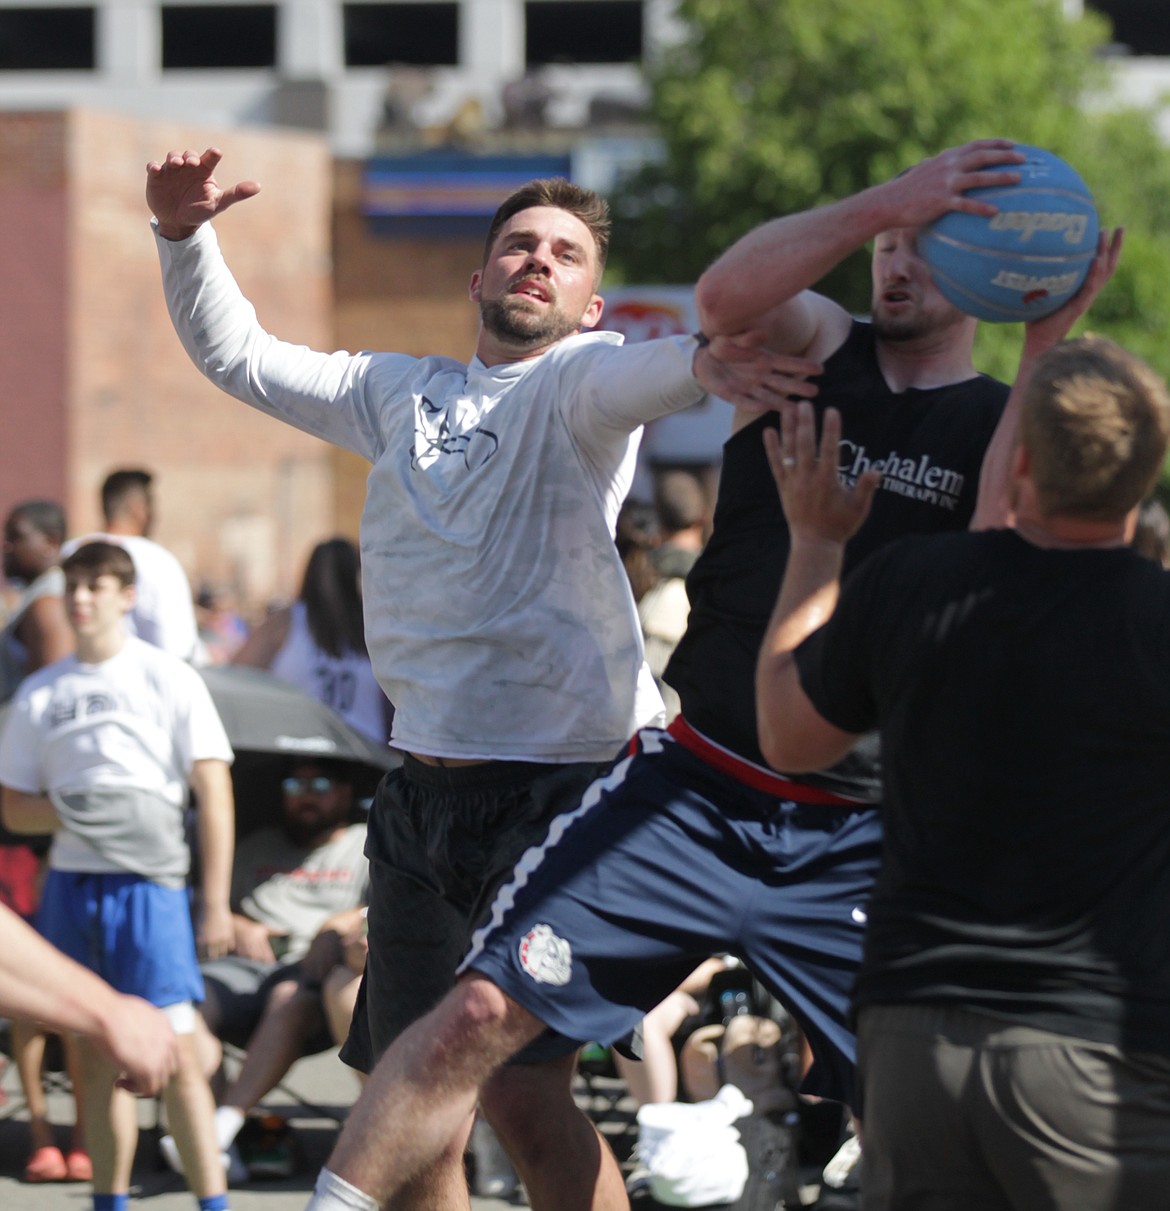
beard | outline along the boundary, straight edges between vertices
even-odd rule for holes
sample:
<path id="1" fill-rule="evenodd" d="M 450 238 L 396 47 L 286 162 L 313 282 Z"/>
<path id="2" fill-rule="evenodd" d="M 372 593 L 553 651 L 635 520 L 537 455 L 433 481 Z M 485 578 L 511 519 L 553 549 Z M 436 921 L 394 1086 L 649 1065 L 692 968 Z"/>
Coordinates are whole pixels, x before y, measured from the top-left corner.
<path id="1" fill-rule="evenodd" d="M 286 832 L 295 844 L 306 847 L 313 846 L 324 841 L 337 829 L 347 823 L 349 812 L 348 807 L 340 807 L 332 811 L 309 811 L 301 813 L 284 812 L 283 824 Z"/>
<path id="2" fill-rule="evenodd" d="M 934 335 L 964 323 L 967 317 L 955 307 L 938 299 L 932 299 L 928 297 L 912 310 L 901 314 L 891 315 L 883 312 L 877 298 L 871 304 L 871 322 L 874 334 L 880 339 L 890 343 L 910 342 Z"/>
<path id="3" fill-rule="evenodd" d="M 940 325 L 920 312 L 894 317 L 875 312 L 872 316 L 872 326 L 874 334 L 880 339 L 892 343 L 915 340 L 927 335 Z"/>
<path id="4" fill-rule="evenodd" d="M 555 343 L 578 332 L 580 321 L 571 319 L 555 306 L 546 307 L 543 314 L 529 305 L 519 296 L 507 294 L 500 298 L 481 302 L 481 322 L 492 335 L 509 344 L 527 347 L 538 347 Z"/>

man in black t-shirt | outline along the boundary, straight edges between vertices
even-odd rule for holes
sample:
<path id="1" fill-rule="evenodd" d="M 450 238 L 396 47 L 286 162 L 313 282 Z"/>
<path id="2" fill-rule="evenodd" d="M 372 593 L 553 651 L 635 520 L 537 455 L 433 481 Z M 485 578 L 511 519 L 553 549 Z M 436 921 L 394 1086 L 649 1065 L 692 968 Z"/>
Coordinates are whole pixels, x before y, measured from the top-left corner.
<path id="1" fill-rule="evenodd" d="M 855 994 L 865 1135 L 866 1208 L 964 1211 L 1041 1206 L 1059 1211 L 1164 1205 L 1170 1178 L 1170 816 L 1170 575 L 1129 548 L 1139 505 L 1157 479 L 1170 438 L 1170 394 L 1149 367 L 1106 340 L 1086 339 L 1057 347 L 1037 363 L 1022 398 L 1020 448 L 1013 467 L 1015 529 L 903 539 L 870 557 L 839 587 L 843 553 L 874 489 L 871 477 L 854 492 L 816 460 L 812 411 L 788 418 L 768 451 L 792 534 L 791 554 L 759 666 L 758 689 L 764 756 L 787 769 L 819 768 L 838 758 L 860 734 L 880 726 L 884 758 L 884 847 Z M 831 458 L 835 422 L 826 421 L 821 463 Z"/>
<path id="2" fill-rule="evenodd" d="M 753 668 L 788 551 L 787 531 L 765 460 L 761 435 L 776 419 L 740 412 L 725 457 L 712 537 L 688 578 L 693 614 L 666 677 L 682 695 L 682 714 L 669 731 L 639 731 L 628 754 L 588 790 L 579 809 L 557 818 L 543 847 L 526 853 L 472 940 L 459 986 L 386 1056 L 329 1162 L 334 1173 L 380 1203 L 394 1200 L 446 1145 L 460 1107 L 470 1107 L 496 1068 L 546 1026 L 571 1039 L 620 1039 L 710 953 L 734 952 L 801 1021 L 816 1059 L 805 1088 L 849 1103 L 852 1098 L 854 1039 L 848 1024 L 848 996 L 860 957 L 865 908 L 879 860 L 876 751 L 828 777 L 788 778 L 767 767 L 759 753 L 753 707 Z M 1021 157 L 1006 140 L 981 140 L 946 152 L 840 203 L 767 223 L 734 246 L 701 278 L 696 297 L 708 336 L 764 328 L 769 345 L 809 376 L 799 393 L 840 407 L 849 419 L 835 463 L 847 481 L 881 466 L 881 488 L 869 523 L 855 544 L 859 555 L 903 533 L 963 529 L 994 492 L 978 492 L 985 449 L 1001 469 L 1013 435 L 996 429 L 1008 388 L 976 373 L 971 361 L 975 322 L 941 298 L 915 248 L 916 229 L 951 209 L 989 215 L 995 208 L 966 196 L 967 190 L 1015 181 Z M 809 290 L 837 262 L 875 238 L 873 325 L 856 324 L 842 307 Z M 1049 322 L 1029 329 L 1026 358 L 1062 337 L 1108 274 L 1101 257 L 1088 288 Z M 531 1066 L 532 1100 L 546 1096 L 538 1065 Z M 561 1207 L 584 1206 L 583 1193 L 565 1190 Z M 311 1211 L 334 1211 L 322 1190 Z"/>

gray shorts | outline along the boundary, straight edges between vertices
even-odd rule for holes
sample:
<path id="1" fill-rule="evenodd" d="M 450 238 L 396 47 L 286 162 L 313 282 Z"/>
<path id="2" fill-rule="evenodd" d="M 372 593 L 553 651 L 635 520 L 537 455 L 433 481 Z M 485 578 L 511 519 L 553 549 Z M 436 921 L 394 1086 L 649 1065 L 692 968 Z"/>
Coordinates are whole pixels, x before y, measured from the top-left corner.
<path id="1" fill-rule="evenodd" d="M 1168 1206 L 1170 1185 L 1170 1057 L 1124 1053 L 1120 1048 L 1047 1032 L 957 1007 L 937 1005 L 878 1005 L 862 1009 L 857 1037 L 863 1123 L 862 1211 L 1088 1211 L 1134 1211 Z"/>
<path id="2" fill-rule="evenodd" d="M 473 929 L 490 905 L 495 891 L 527 848 L 543 840 L 554 817 L 577 807 L 586 788 L 608 763 L 543 764 L 520 762 L 493 762 L 468 767 L 436 768 L 406 757 L 402 768 L 389 772 L 378 789 L 369 819 L 365 852 L 370 861 L 369 952 L 352 1025 L 340 1057 L 354 1068 L 368 1073 L 395 1037 L 430 1010 L 454 985 L 456 967 L 467 949 Z M 576 1045 L 551 1045 L 548 1055 L 561 1054 Z M 539 1039 L 528 1058 L 541 1058 Z"/>
<path id="3" fill-rule="evenodd" d="M 235 955 L 229 955 L 204 962 L 201 967 L 206 993 L 203 1011 L 216 1037 L 239 1048 L 245 1048 L 261 1018 L 272 990 L 277 984 L 289 980 L 300 981 L 300 963 L 263 962 Z M 328 1049 L 334 1045 L 323 1020 L 322 1030 L 306 1046 L 306 1055 Z"/>

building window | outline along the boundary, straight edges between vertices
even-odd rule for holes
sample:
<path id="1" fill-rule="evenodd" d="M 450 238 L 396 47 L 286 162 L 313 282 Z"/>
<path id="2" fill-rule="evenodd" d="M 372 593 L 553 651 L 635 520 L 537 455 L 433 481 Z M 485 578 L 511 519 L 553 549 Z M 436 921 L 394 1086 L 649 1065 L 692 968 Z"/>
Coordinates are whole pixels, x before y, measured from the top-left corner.
<path id="1" fill-rule="evenodd" d="M 0 8 L 0 70 L 75 70 L 92 71 L 95 67 L 95 10 L 91 7 L 64 7 L 60 8 Z"/>
<path id="2" fill-rule="evenodd" d="M 455 66 L 458 62 L 458 30 L 459 8 L 458 3 L 349 3 L 343 5 L 343 17 L 345 60 L 347 66 L 358 67 L 380 66 L 391 63 L 419 66 Z"/>
<path id="3" fill-rule="evenodd" d="M 275 5 L 165 5 L 161 8 L 163 69 L 215 69 L 270 68 L 276 66 L 276 31 L 277 11 Z"/>
<path id="4" fill-rule="evenodd" d="M 1164 0 L 1091 0 L 1090 6 L 1110 19 L 1113 25 L 1113 41 L 1128 48 L 1134 55 L 1170 56 L 1170 24 Z"/>
<path id="5" fill-rule="evenodd" d="M 622 63 L 641 60 L 643 45 L 643 17 L 641 0 L 530 0 L 525 5 L 526 43 L 526 61 L 529 66 L 557 63 Z"/>

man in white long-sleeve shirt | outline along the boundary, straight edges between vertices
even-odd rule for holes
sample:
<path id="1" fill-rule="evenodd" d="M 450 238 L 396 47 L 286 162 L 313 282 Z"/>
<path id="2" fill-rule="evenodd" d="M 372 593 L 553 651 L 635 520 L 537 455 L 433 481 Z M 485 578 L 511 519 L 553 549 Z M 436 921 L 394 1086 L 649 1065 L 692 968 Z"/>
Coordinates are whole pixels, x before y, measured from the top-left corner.
<path id="1" fill-rule="evenodd" d="M 744 406 L 771 407 L 787 394 L 805 395 L 810 363 L 756 352 L 750 339 L 671 338 L 626 348 L 615 333 L 592 333 L 604 306 L 597 293 L 608 241 L 608 213 L 600 197 L 561 180 L 532 182 L 507 199 L 491 222 L 482 265 L 469 284 L 482 321 L 473 361 L 376 353 L 326 355 L 280 342 L 263 330 L 223 262 L 208 220 L 259 190 L 253 181 L 222 189 L 213 177 L 221 153 L 174 153 L 148 166 L 147 201 L 154 213 L 167 300 L 179 336 L 197 366 L 223 389 L 259 409 L 368 458 L 373 464 L 362 527 L 362 563 L 369 651 L 378 680 L 395 707 L 394 740 L 409 755 L 378 793 L 369 829 L 372 886 L 369 965 L 345 1058 L 367 1070 L 389 1043 L 448 990 L 481 904 L 526 848 L 543 837 L 554 817 L 572 806 L 635 729 L 661 714 L 661 703 L 644 662 L 636 613 L 612 539 L 618 509 L 630 485 L 641 424 L 699 401 L 707 390 Z M 535 1207 L 619 1207 L 627 1202 L 616 1165 L 570 1097 L 573 1050 L 560 1038 L 535 1048 L 485 1090 L 484 1107 L 516 1162 Z M 442 1207 L 465 1204 L 460 1135 L 409 1194 Z"/>

